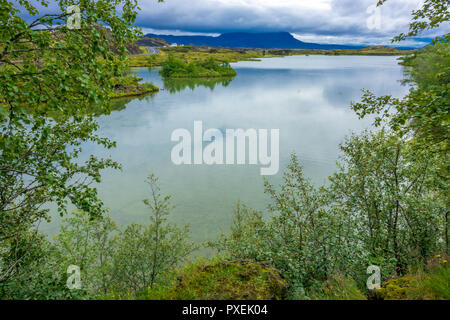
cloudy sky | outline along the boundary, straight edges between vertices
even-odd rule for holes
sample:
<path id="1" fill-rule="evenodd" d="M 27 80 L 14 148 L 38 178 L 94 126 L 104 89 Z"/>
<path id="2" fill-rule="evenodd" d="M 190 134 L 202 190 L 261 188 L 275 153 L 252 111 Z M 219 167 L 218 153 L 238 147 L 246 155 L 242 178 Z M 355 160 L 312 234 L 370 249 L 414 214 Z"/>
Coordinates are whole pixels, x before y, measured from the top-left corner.
<path id="1" fill-rule="evenodd" d="M 163 3 L 159 3 L 155 0 L 139 0 L 141 11 L 138 17 L 137 24 L 146 32 L 151 32 L 159 34 L 193 34 L 200 33 L 213 35 L 225 32 L 240 31 L 256 32 L 261 31 L 288 31 L 302 41 L 322 43 L 356 44 L 369 44 L 373 45 L 390 44 L 390 40 L 394 35 L 407 30 L 411 15 L 411 11 L 417 9 L 421 6 L 422 0 L 390 0 L 383 6 L 376 11 L 374 6 L 378 0 L 167 0 Z M 418 41 L 409 40 L 401 45 L 419 45 Z M 434 36 L 430 33 L 424 36 Z"/>
<path id="2" fill-rule="evenodd" d="M 157 0 L 138 0 L 140 10 L 136 23 L 146 33 L 185 35 L 201 34 L 208 35 L 218 35 L 225 32 L 271 32 L 288 31 L 300 40 L 307 42 L 345 44 L 385 45 L 391 44 L 390 39 L 401 32 L 407 32 L 412 10 L 420 9 L 424 0 L 389 0 L 382 7 L 376 8 L 377 0 L 166 0 L 159 4 Z M 449 24 L 437 30 L 423 34 L 422 38 L 431 38 L 436 35 L 450 32 Z M 420 40 L 411 39 L 395 45 L 410 46 L 421 46 L 426 44 Z M 50 0 L 48 8 L 40 8 L 41 13 L 48 13 L 56 8 L 56 2 Z"/>

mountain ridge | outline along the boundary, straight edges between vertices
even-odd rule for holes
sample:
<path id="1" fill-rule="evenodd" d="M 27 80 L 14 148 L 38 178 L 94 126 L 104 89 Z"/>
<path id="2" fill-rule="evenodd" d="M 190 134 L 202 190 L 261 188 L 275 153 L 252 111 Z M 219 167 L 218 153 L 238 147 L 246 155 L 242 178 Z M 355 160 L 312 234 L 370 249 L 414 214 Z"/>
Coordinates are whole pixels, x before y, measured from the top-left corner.
<path id="1" fill-rule="evenodd" d="M 174 43 L 186 45 L 225 47 L 235 48 L 262 49 L 358 49 L 364 47 L 359 45 L 348 45 L 326 44 L 321 44 L 304 42 L 297 39 L 288 32 L 251 33 L 243 32 L 234 32 L 232 33 L 224 33 L 217 37 L 211 36 L 184 36 L 166 35 L 146 34 L 147 37 L 154 37 L 163 39 L 170 43 Z"/>

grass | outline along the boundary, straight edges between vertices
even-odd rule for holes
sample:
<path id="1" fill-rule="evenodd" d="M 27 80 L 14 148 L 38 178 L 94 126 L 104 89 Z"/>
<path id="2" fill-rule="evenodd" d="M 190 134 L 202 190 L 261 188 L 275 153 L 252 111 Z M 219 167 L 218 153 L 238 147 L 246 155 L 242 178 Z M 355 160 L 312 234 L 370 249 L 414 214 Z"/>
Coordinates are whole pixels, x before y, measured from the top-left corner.
<path id="1" fill-rule="evenodd" d="M 383 284 L 382 288 L 376 291 L 376 298 L 384 300 L 450 300 L 450 267 L 448 263 L 448 257 L 444 257 L 438 255 L 431 260 L 425 268 L 416 271 L 405 276 L 391 279 Z"/>
<path id="2" fill-rule="evenodd" d="M 124 98 L 125 97 L 139 96 L 159 91 L 159 88 L 151 83 L 139 83 L 142 79 L 135 77 L 131 76 L 127 76 L 120 79 L 120 80 L 116 79 L 114 86 L 114 91 L 111 96 L 112 99 Z"/>
<path id="3" fill-rule="evenodd" d="M 313 300 L 366 300 L 367 298 L 365 294 L 359 289 L 357 283 L 353 279 L 345 277 L 341 275 L 335 275 L 330 277 L 327 281 L 316 285 L 311 288 L 308 297 Z"/>
<path id="4" fill-rule="evenodd" d="M 229 63 L 241 61 L 247 61 L 256 60 L 259 58 L 263 57 L 263 52 L 256 50 L 239 50 L 215 48 L 183 46 L 185 47 L 164 48 L 160 48 L 160 53 L 158 54 L 139 56 L 130 56 L 128 62 L 130 67 L 154 67 L 159 66 L 168 59 L 169 55 L 181 60 L 186 63 L 200 62 L 205 61 L 211 58 L 220 63 L 225 62 Z"/>
<path id="5" fill-rule="evenodd" d="M 164 78 L 209 78 L 232 77 L 236 75 L 236 72 L 231 67 L 228 62 L 217 62 L 211 57 L 205 60 L 200 61 L 186 62 L 171 55 L 166 61 L 162 63 L 162 67 L 159 73 Z"/>
<path id="6" fill-rule="evenodd" d="M 142 55 L 130 56 L 128 60 L 130 67 L 157 67 L 167 60 L 169 55 L 188 63 L 204 61 L 211 58 L 218 62 L 227 62 L 229 63 L 241 61 L 256 61 L 262 58 L 281 56 L 302 55 L 363 55 L 386 56 L 401 56 L 410 54 L 414 51 L 406 50 L 399 50 L 395 48 L 381 46 L 373 47 L 367 47 L 360 49 L 327 50 L 317 49 L 271 49 L 267 50 L 247 49 L 216 48 L 212 47 L 205 47 L 186 46 L 180 47 L 160 48 L 160 53 L 151 55 Z"/>
<path id="7" fill-rule="evenodd" d="M 303 55 L 359 55 L 382 56 L 401 56 L 408 55 L 414 52 L 413 50 L 400 50 L 395 48 L 383 46 L 374 46 L 372 47 L 367 47 L 359 49 L 336 49 L 332 50 L 318 49 L 277 49 L 267 50 L 265 53 L 274 56 L 280 56 Z"/>
<path id="8" fill-rule="evenodd" d="M 329 276 L 328 280 L 316 283 L 305 292 L 295 297 L 289 295 L 289 287 L 279 271 L 269 264 L 246 260 L 227 260 L 220 257 L 216 257 L 211 259 L 201 258 L 195 262 L 186 264 L 179 269 L 172 271 L 153 288 L 147 288 L 136 296 L 128 295 L 118 295 L 113 292 L 105 296 L 95 297 L 99 299 L 129 299 L 152 300 L 282 300 L 290 298 L 295 299 L 322 300 L 365 300 L 369 299 L 384 300 L 450 300 L 450 268 L 446 257 L 436 256 L 427 266 L 401 277 L 389 279 L 382 284 L 382 288 L 368 293 L 362 287 L 366 284 L 358 283 L 352 279 L 341 274 Z"/>
<path id="9" fill-rule="evenodd" d="M 138 299 L 155 300 L 266 300 L 270 299 L 280 300 L 285 298 L 287 291 L 287 284 L 280 276 L 279 272 L 271 266 L 251 261 L 229 261 L 217 258 L 211 260 L 201 259 L 196 262 L 189 264 L 176 272 L 172 280 L 165 285 L 162 285 L 153 289 L 148 288 L 148 291 L 139 296 Z"/>

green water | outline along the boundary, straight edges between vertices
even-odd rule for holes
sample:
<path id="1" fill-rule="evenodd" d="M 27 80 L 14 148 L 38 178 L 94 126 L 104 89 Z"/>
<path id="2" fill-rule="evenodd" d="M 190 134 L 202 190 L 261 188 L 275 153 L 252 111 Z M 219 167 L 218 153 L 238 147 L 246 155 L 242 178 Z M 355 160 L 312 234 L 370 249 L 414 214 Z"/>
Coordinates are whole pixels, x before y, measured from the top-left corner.
<path id="1" fill-rule="evenodd" d="M 166 89 L 154 95 L 120 102 L 115 105 L 116 110 L 109 115 L 99 117 L 100 128 L 99 133 L 117 142 L 117 149 L 107 151 L 92 145 L 84 146 L 84 155 L 110 156 L 124 166 L 122 171 L 107 170 L 103 172 L 103 181 L 98 187 L 100 197 L 110 210 L 112 218 L 121 225 L 133 222 L 148 223 L 149 212 L 141 201 L 149 195 L 144 180 L 148 174 L 154 173 L 160 178 L 163 192 L 173 196 L 173 202 L 176 206 L 172 218 L 176 223 L 189 223 L 195 240 L 201 241 L 213 238 L 223 231 L 227 231 L 232 215 L 232 209 L 238 199 L 257 209 L 265 209 L 268 200 L 263 191 L 263 179 L 260 175 L 259 166 L 219 165 L 177 166 L 172 163 L 170 157 L 172 148 L 176 143 L 170 141 L 172 131 L 179 128 L 185 128 L 192 132 L 194 120 L 202 120 L 204 128 L 231 129 L 280 129 L 280 174 L 268 178 L 275 183 L 279 182 L 290 153 L 295 151 L 304 167 L 305 174 L 316 184 L 326 183 L 327 178 L 335 169 L 335 163 L 339 155 L 338 144 L 352 131 L 357 132 L 370 127 L 371 119 L 358 120 L 349 108 L 350 101 L 357 101 L 361 96 L 361 88 L 371 89 L 376 94 L 390 94 L 402 97 L 408 89 L 400 84 L 404 73 L 394 57 L 340 56 L 293 56 L 292 57 L 265 59 L 260 62 L 240 62 L 233 65 L 238 74 L 233 80 L 186 80 L 164 83 L 158 76 L 157 71 L 150 71 L 145 68 L 134 69 L 137 75 Z M 43 228 L 50 232 L 56 229 L 58 218 Z"/>

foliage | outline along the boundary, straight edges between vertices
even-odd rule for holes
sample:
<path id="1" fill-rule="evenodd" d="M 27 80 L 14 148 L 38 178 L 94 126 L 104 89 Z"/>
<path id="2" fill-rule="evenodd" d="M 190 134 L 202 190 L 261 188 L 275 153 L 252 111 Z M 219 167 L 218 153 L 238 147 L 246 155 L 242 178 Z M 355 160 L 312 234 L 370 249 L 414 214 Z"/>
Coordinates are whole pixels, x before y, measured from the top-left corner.
<path id="1" fill-rule="evenodd" d="M 55 256 L 60 265 L 65 269 L 70 265 L 76 265 L 80 267 L 82 275 L 83 289 L 91 298 L 105 297 L 110 295 L 125 296 L 134 296 L 141 291 L 160 283 L 163 275 L 175 267 L 197 247 L 188 241 L 189 235 L 189 227 L 179 228 L 167 222 L 167 217 L 172 207 L 170 203 L 170 197 L 161 195 L 157 178 L 151 174 L 147 181 L 150 187 L 151 198 L 143 201 L 150 207 L 152 214 L 150 218 L 151 223 L 147 225 L 131 224 L 121 231 L 117 229 L 115 224 L 108 216 L 92 217 L 82 212 L 74 212 L 72 216 L 63 220 L 60 232 L 55 238 Z"/>
<path id="2" fill-rule="evenodd" d="M 343 237 L 351 233 L 354 226 L 344 220 L 345 216 L 333 215 L 328 214 L 328 196 L 325 189 L 315 189 L 303 175 L 302 169 L 296 156 L 292 154 L 291 161 L 283 177 L 283 183 L 278 191 L 266 180 L 265 189 L 272 199 L 269 209 L 272 215 L 269 220 L 263 219 L 262 214 L 243 206 L 239 203 L 235 211 L 233 224 L 230 236 L 224 236 L 216 243 L 210 244 L 233 258 L 242 258 L 268 262 L 281 271 L 284 277 L 289 281 L 291 298 L 304 296 L 305 290 L 312 285 L 313 281 L 325 281 L 329 275 L 344 269 L 360 259 L 359 251 L 351 244 L 355 241 L 350 237 Z"/>
<path id="3" fill-rule="evenodd" d="M 421 9 L 412 12 L 412 21 L 410 22 L 409 29 L 408 33 L 402 33 L 398 36 L 394 37 L 393 42 L 397 41 L 401 41 L 407 39 L 407 38 L 416 36 L 422 32 L 431 29 L 436 28 L 450 20 L 449 0 L 425 0 Z M 383 5 L 387 0 L 379 0 L 378 5 L 379 6 Z"/>
<path id="4" fill-rule="evenodd" d="M 357 236 L 365 250 L 369 253 L 370 262 L 381 267 L 385 276 L 406 272 L 406 267 L 415 261 L 426 261 L 439 248 L 438 239 L 445 235 L 445 203 L 435 196 L 432 176 L 433 158 L 425 153 L 418 151 L 405 141 L 382 130 L 374 134 L 365 133 L 347 139 L 342 145 L 343 156 L 339 165 L 339 170 L 330 178 L 331 182 L 329 190 L 333 197 L 333 205 L 352 217 L 358 223 Z"/>
<path id="5" fill-rule="evenodd" d="M 100 182 L 100 171 L 105 168 L 118 168 L 118 164 L 92 156 L 84 162 L 78 159 L 83 142 L 93 142 L 109 148 L 115 146 L 112 142 L 95 135 L 97 125 L 92 117 L 85 114 L 93 102 L 107 111 L 111 89 L 111 79 L 122 75 L 124 58 L 126 51 L 125 44 L 136 39 L 138 32 L 132 25 L 135 19 L 137 6 L 134 0 L 96 1 L 81 1 L 82 20 L 80 29 L 68 29 L 63 22 L 68 15 L 64 13 L 72 1 L 57 1 L 58 12 L 40 16 L 35 4 L 47 6 L 47 1 L 14 1 L 1 1 L 0 6 L 0 169 L 0 247 L 4 252 L 12 249 L 9 239 L 36 226 L 41 219 L 48 219 L 47 210 L 43 208 L 43 203 L 56 202 L 60 215 L 64 214 L 69 201 L 79 209 L 87 212 L 93 216 L 98 216 L 105 212 L 94 188 L 90 187 L 90 182 Z M 17 273 L 1 271 L 0 281 L 6 280 Z M 7 270 L 18 261 L 9 261 L 10 265 L 2 265 L 1 270 Z M 113 41 L 116 52 L 107 49 Z M 24 20 L 24 16 L 31 16 L 31 23 Z"/>
<path id="6" fill-rule="evenodd" d="M 227 62 L 229 63 L 241 61 L 256 61 L 263 57 L 267 58 L 279 56 L 302 55 L 362 55 L 385 56 L 402 56 L 414 53 L 410 50 L 401 50 L 390 47 L 379 47 L 375 46 L 358 49 L 338 49 L 334 50 L 324 49 L 282 49 L 260 50 L 221 48 L 198 47 L 190 46 L 178 47 L 160 48 L 160 53 L 148 55 L 133 55 L 129 56 L 127 62 L 130 67 L 157 67 L 167 60 L 168 56 L 171 55 L 182 60 L 186 63 L 204 61 L 211 58 L 218 62 Z"/>
<path id="7" fill-rule="evenodd" d="M 228 261 L 220 258 L 216 258 L 210 261 L 202 259 L 184 267 L 179 271 L 175 273 L 176 277 L 168 285 L 159 287 L 153 289 L 149 288 L 145 295 L 140 299 L 157 300 L 161 299 L 170 300 L 280 300 L 285 298 L 287 291 L 287 284 L 280 276 L 278 271 L 269 265 L 245 260 L 237 261 Z"/>
<path id="8" fill-rule="evenodd" d="M 329 279 L 323 282 L 319 282 L 311 287 L 308 293 L 308 298 L 312 300 L 366 300 L 367 298 L 365 294 L 358 288 L 358 284 L 352 278 L 347 278 L 341 274 L 329 276 Z"/>
<path id="9" fill-rule="evenodd" d="M 167 55 L 163 52 L 165 51 L 159 51 L 161 52 L 157 54 L 143 55 L 133 55 L 128 57 L 127 62 L 128 66 L 131 67 L 146 67 L 153 68 L 159 66 L 167 59 Z"/>
<path id="10" fill-rule="evenodd" d="M 404 57 L 401 64 L 408 67 L 406 69 L 407 79 L 421 89 L 428 90 L 446 83 L 450 83 L 450 78 L 448 70 L 450 67 L 448 60 L 450 59 L 450 43 L 444 39 L 437 40 L 433 45 L 429 45 L 410 56 Z"/>
<path id="11" fill-rule="evenodd" d="M 402 56 L 414 53 L 412 50 L 407 50 L 399 49 L 391 47 L 383 46 L 370 46 L 368 47 L 364 47 L 360 49 L 272 49 L 264 51 L 266 57 L 277 56 L 305 55 L 353 55 L 376 56 Z"/>
<path id="12" fill-rule="evenodd" d="M 227 256 L 268 262 L 281 271 L 290 284 L 292 297 L 303 297 L 316 282 L 331 280 L 334 275 L 341 274 L 354 279 L 363 288 L 367 278 L 366 269 L 370 264 L 381 267 L 384 278 L 406 273 L 410 266 L 425 262 L 435 251 L 445 249 L 439 240 L 446 236 L 447 216 L 446 204 L 435 192 L 432 168 L 436 159 L 418 151 L 405 141 L 383 131 L 351 136 L 341 146 L 343 154 L 336 173 L 330 177 L 330 185 L 326 188 L 315 189 L 304 177 L 296 156 L 292 156 L 279 191 L 266 181 L 266 192 L 272 199 L 269 209 L 271 217 L 265 220 L 262 214 L 239 204 L 236 209 L 230 236 L 224 236 L 216 243 L 211 244 Z"/>
<path id="13" fill-rule="evenodd" d="M 204 61 L 186 63 L 179 59 L 178 59 L 171 55 L 169 55 L 168 60 L 161 64 L 160 75 L 165 78 L 191 78 L 214 77 L 231 77 L 236 75 L 236 73 L 231 67 L 228 62 L 217 63 L 212 57 Z"/>
<path id="14" fill-rule="evenodd" d="M 254 50 L 242 50 L 219 48 L 185 46 L 183 47 L 175 47 L 159 48 L 160 52 L 159 54 L 155 54 L 143 56 L 131 56 L 127 59 L 130 66 L 139 67 L 152 67 L 159 66 L 166 61 L 169 55 L 182 60 L 186 63 L 199 62 L 205 61 L 211 58 L 220 63 L 225 62 L 231 63 L 232 62 L 255 60 L 263 56 L 262 51 Z"/>
<path id="15" fill-rule="evenodd" d="M 129 75 L 114 79 L 113 86 L 114 90 L 111 96 L 111 98 L 115 99 L 133 96 L 141 96 L 149 93 L 153 93 L 159 91 L 159 88 L 152 83 L 139 83 L 143 78 L 139 78 Z"/>
<path id="16" fill-rule="evenodd" d="M 65 13 L 40 16 L 32 1 L 0 1 L 0 299 L 66 299 L 139 297 L 149 299 L 284 299 L 288 291 L 290 298 L 337 299 L 361 299 L 368 264 L 381 266 L 383 279 L 390 278 L 376 294 L 383 299 L 449 299 L 449 270 L 447 259 L 436 255 L 425 268 L 425 263 L 436 252 L 448 252 L 448 175 L 449 35 L 436 39 L 432 45 L 403 59 L 414 86 L 405 98 L 378 97 L 367 91 L 361 102 L 351 105 L 359 117 L 377 113 L 376 125 L 386 120 L 393 132 L 382 131 L 351 136 L 341 146 L 343 155 L 328 187 L 316 188 L 304 177 L 297 157 L 293 154 L 279 189 L 265 180 L 265 191 L 271 199 L 268 216 L 238 203 L 230 233 L 211 244 L 227 257 L 187 265 L 179 271 L 174 271 L 196 247 L 188 239 L 189 227 L 180 228 L 169 223 L 170 198 L 161 194 L 157 179 L 151 175 L 148 180 L 152 197 L 144 202 L 152 212 L 150 225 L 133 224 L 119 231 L 104 209 L 91 182 L 99 182 L 102 168 L 120 168 L 117 163 L 92 156 L 83 162 L 79 157 L 84 143 L 92 142 L 111 149 L 115 143 L 94 134 L 97 128 L 92 108 L 108 113 L 110 97 L 155 89 L 148 86 L 141 87 L 135 78 L 127 77 L 125 73 L 127 45 L 137 39 L 138 31 L 133 27 L 138 3 L 133 0 L 100 1 L 81 1 L 82 19 L 81 29 L 70 30 L 64 25 Z M 264 56 L 266 52 L 185 47 L 164 49 L 160 55 L 135 57 L 152 65 L 162 63 L 161 75 L 167 78 L 223 77 L 236 75 L 228 62 Z M 448 1 L 426 0 L 423 9 L 414 12 L 409 32 L 398 36 L 396 41 L 448 22 Z M 37 232 L 39 221 L 49 219 L 46 202 L 56 202 L 59 213 L 65 215 L 69 201 L 79 210 L 65 220 L 53 244 Z M 67 290 L 66 268 L 70 263 L 81 266 L 84 290 Z M 399 54 L 395 50 L 366 48 L 363 54 Z M 56 2 L 62 13 L 73 2 L 61 0 Z M 27 14 L 35 19 L 30 23 L 21 18 Z M 320 54 L 340 54 L 345 51 L 334 50 Z M 309 50 L 281 52 L 308 54 Z M 46 7 L 47 1 L 35 1 Z"/>
<path id="17" fill-rule="evenodd" d="M 444 42 L 439 42 L 422 50 L 414 56 L 407 59 L 405 63 L 411 66 L 407 73 L 417 86 L 411 89 L 410 93 L 402 99 L 389 96 L 376 97 L 372 92 L 366 91 L 360 103 L 353 103 L 352 107 L 361 118 L 371 114 L 376 114 L 375 124 L 380 125 L 385 119 L 392 129 L 403 135 L 414 137 L 417 147 L 425 148 L 433 152 L 447 153 L 448 147 L 449 132 L 448 107 L 450 100 L 448 83 L 449 79 L 450 63 L 449 39 Z"/>
<path id="18" fill-rule="evenodd" d="M 389 96 L 378 97 L 366 90 L 361 102 L 352 104 L 353 109 L 359 117 L 363 118 L 370 114 L 375 114 L 375 124 L 379 126 L 385 123 L 401 138 L 409 159 L 404 166 L 411 162 L 419 165 L 416 169 L 416 174 L 423 170 L 420 180 L 425 183 L 426 189 L 419 187 L 418 191 L 422 193 L 426 190 L 427 194 L 420 201 L 416 198 L 418 194 L 412 190 L 416 195 L 412 194 L 406 206 L 400 204 L 402 212 L 406 207 L 411 206 L 410 214 L 405 213 L 404 218 L 408 217 L 407 224 L 411 232 L 415 228 L 418 235 L 410 235 L 413 240 L 408 246 L 421 248 L 420 256 L 422 262 L 431 255 L 436 239 L 442 239 L 445 247 L 436 249 L 442 249 L 448 253 L 450 247 L 448 234 L 449 226 L 448 216 L 449 212 L 448 183 L 449 162 L 448 145 L 450 131 L 449 124 L 448 108 L 450 104 L 449 87 L 450 56 L 449 45 L 450 35 L 446 34 L 435 39 L 432 44 L 408 57 L 403 58 L 402 64 L 407 65 L 406 73 L 413 85 L 408 95 L 403 98 L 396 98 Z M 416 36 L 422 31 L 437 27 L 449 20 L 449 1 L 426 0 L 422 9 L 413 12 L 413 20 L 410 26 L 409 33 L 397 36 L 393 41 L 399 41 L 411 36 Z M 401 260 L 411 260 L 411 253 L 397 252 L 404 257 L 396 257 L 396 265 Z M 397 197 L 399 203 L 403 201 L 400 192 Z M 424 224 L 426 219 L 431 219 L 430 224 Z"/>
<path id="19" fill-rule="evenodd" d="M 93 218 L 81 211 L 73 212 L 70 217 L 63 219 L 59 234 L 55 236 L 55 246 L 57 249 L 56 255 L 61 266 L 67 269 L 68 265 L 75 265 L 80 267 L 83 289 L 92 294 L 100 292 L 106 292 L 109 288 L 112 280 L 111 267 L 115 246 L 115 239 L 112 233 L 117 230 L 116 225 L 108 216 Z"/>
<path id="20" fill-rule="evenodd" d="M 145 226 L 133 224 L 128 227 L 118 235 L 114 252 L 114 258 L 112 271 L 114 275 L 112 285 L 116 292 L 129 293 L 134 295 L 143 289 L 148 287 L 152 288 L 168 270 L 174 268 L 185 258 L 194 251 L 196 247 L 188 241 L 189 235 L 189 227 L 179 228 L 172 224 L 168 223 L 167 218 L 172 208 L 170 201 L 170 196 L 164 196 L 160 193 L 160 189 L 157 178 L 152 174 L 147 180 L 150 188 L 151 198 L 143 201 L 151 210 L 152 214 L 150 218 L 151 223 Z"/>
<path id="21" fill-rule="evenodd" d="M 441 153 L 443 166 L 440 175 L 448 180 L 448 144 L 450 128 L 449 129 L 448 106 L 450 104 L 449 91 L 450 52 L 448 48 L 450 36 L 446 34 L 435 39 L 432 45 L 415 53 L 411 56 L 404 59 L 404 64 L 411 66 L 408 72 L 410 78 L 416 85 L 407 96 L 401 99 L 388 96 L 377 97 L 372 93 L 366 90 L 361 102 L 352 104 L 353 109 L 361 119 L 370 114 L 376 114 L 375 124 L 379 125 L 385 120 L 392 129 L 405 137 L 414 138 L 412 142 L 419 148 L 425 149 L 432 153 Z M 400 34 L 393 41 L 399 41 L 411 36 L 417 36 L 421 31 L 435 28 L 449 20 L 449 2 L 445 0 L 426 0 L 422 8 L 413 12 L 413 20 L 410 25 L 409 34 Z M 380 0 L 379 5 L 383 4 L 386 0 Z"/>
<path id="22" fill-rule="evenodd" d="M 414 273 L 402 277 L 390 279 L 384 283 L 380 289 L 376 290 L 376 298 L 383 300 L 450 300 L 450 268 L 447 259 L 443 258 L 439 255 L 431 260 L 425 270 L 420 270 Z"/>
<path id="23" fill-rule="evenodd" d="M 7 239 L 10 243 L 6 252 L 2 251 L 2 265 L 10 265 L 12 269 L 7 270 L 14 276 L 7 276 L 0 284 L 0 299 L 28 300 L 31 299 L 52 300 L 75 299 L 82 299 L 86 297 L 86 292 L 78 290 L 70 290 L 66 287 L 67 275 L 66 270 L 62 264 L 58 261 L 56 253 L 58 249 L 43 236 L 34 231 L 18 233 L 14 238 Z"/>

